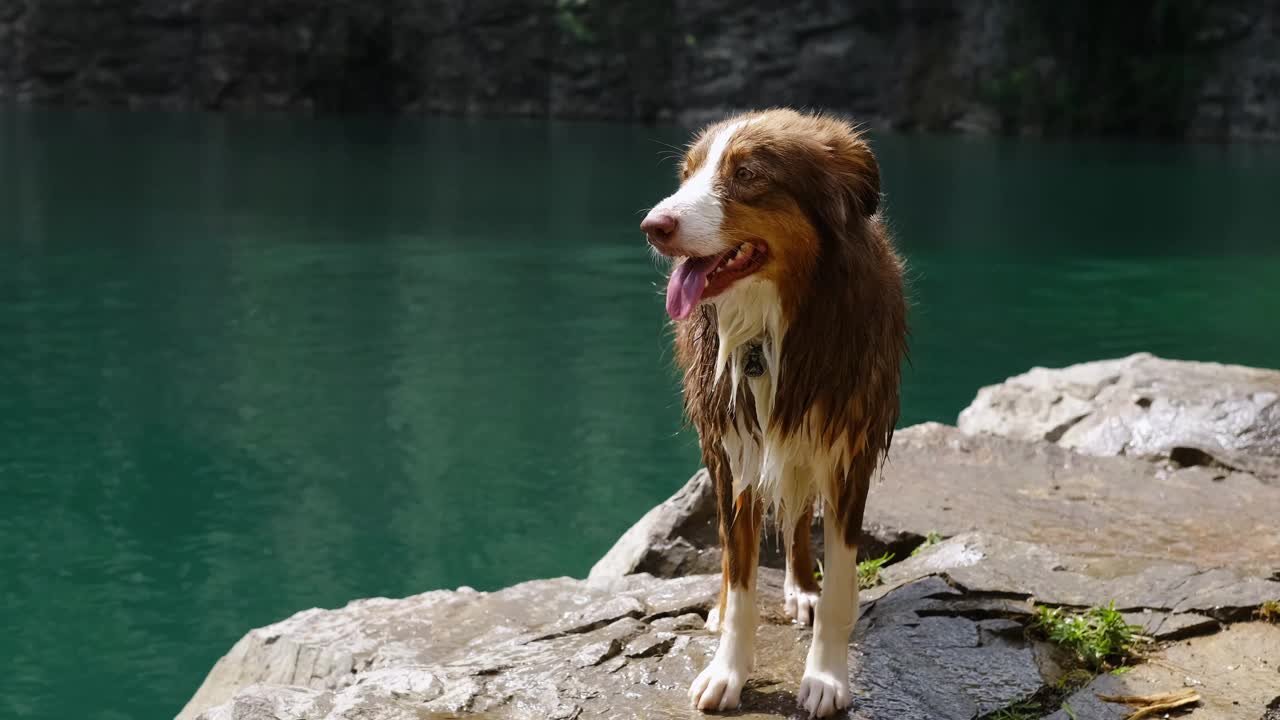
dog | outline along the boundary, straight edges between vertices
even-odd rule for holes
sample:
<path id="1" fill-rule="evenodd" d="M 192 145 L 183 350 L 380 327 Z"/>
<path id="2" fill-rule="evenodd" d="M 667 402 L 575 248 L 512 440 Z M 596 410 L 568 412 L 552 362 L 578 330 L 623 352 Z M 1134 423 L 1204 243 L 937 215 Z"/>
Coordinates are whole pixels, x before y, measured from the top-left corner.
<path id="1" fill-rule="evenodd" d="M 785 610 L 796 622 L 815 626 L 797 699 L 810 716 L 827 717 L 850 704 L 848 648 L 858 609 L 856 554 L 869 484 L 890 445 L 899 412 L 900 365 L 906 354 L 907 334 L 903 266 L 880 212 L 880 178 L 877 160 L 861 133 L 843 119 L 774 108 L 740 115 L 706 127 L 690 144 L 680 166 L 680 188 L 649 211 L 640 225 L 654 251 L 673 260 L 666 290 L 666 309 L 674 325 L 676 360 L 681 370 L 685 412 L 698 431 L 703 459 L 712 476 L 717 497 L 724 570 L 719 604 L 707 625 L 720 633 L 717 653 L 688 690 L 693 705 L 703 711 L 736 709 L 753 663 L 758 615 L 755 580 L 762 520 L 767 509 L 774 512 L 786 545 Z M 821 589 L 814 576 L 808 537 L 813 509 L 821 503 L 826 551 Z"/>

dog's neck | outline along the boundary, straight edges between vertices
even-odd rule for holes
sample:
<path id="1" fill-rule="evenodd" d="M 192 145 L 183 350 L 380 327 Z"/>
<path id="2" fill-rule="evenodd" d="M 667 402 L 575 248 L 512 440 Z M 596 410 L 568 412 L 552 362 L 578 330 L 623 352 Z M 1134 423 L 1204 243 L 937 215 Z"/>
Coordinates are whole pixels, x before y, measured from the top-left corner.
<path id="1" fill-rule="evenodd" d="M 773 427 L 772 418 L 780 380 L 782 348 L 787 330 L 787 324 L 775 287 L 767 281 L 752 278 L 716 300 L 717 335 L 719 340 L 715 382 L 730 382 L 728 396 L 735 429 L 724 436 L 722 442 L 734 479 L 734 496 L 752 484 L 766 505 L 780 512 L 782 527 L 793 528 L 804 508 L 811 506 L 817 489 L 792 472 L 791 482 L 787 482 L 786 469 L 797 467 L 813 455 L 810 439 L 782 435 Z M 756 359 L 763 367 L 763 372 L 747 372 L 747 363 Z M 749 396 L 755 407 L 743 408 L 734 406 Z M 756 423 L 745 422 L 742 415 L 754 411 Z M 749 393 L 740 392 L 744 383 Z"/>
<path id="2" fill-rule="evenodd" d="M 780 366 L 781 348 L 786 329 L 778 296 L 773 284 L 761 279 L 752 278 L 742 282 L 716 301 L 718 348 L 715 370 L 715 380 L 719 383 L 727 371 L 730 384 L 730 402 L 735 403 L 742 382 L 747 381 L 755 400 L 757 418 L 761 428 L 766 427 L 773 403 L 777 376 Z M 760 347 L 760 354 L 764 367 L 763 374 L 748 375 L 744 372 L 750 350 L 757 343 Z"/>

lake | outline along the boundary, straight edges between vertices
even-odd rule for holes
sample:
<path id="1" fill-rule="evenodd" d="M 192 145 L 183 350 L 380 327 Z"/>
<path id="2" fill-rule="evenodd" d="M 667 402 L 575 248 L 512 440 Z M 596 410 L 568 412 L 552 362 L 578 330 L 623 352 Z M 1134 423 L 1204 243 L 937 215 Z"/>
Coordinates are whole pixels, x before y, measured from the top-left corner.
<path id="1" fill-rule="evenodd" d="M 688 137 L 683 129 L 533 122 L 402 121 L 0 112 L 0 592 L 1 718 L 167 718 L 179 710 L 215 661 L 246 631 L 305 608 L 468 585 L 488 590 L 533 577 L 583 574 L 623 531 L 697 469 L 696 439 L 683 430 L 660 289 L 664 284 L 637 228 L 642 210 L 674 188 L 674 165 L 660 157 Z M 888 214 L 911 269 L 913 352 L 904 380 L 902 423 L 952 421 L 980 387 L 1024 370 L 1146 351 L 1175 357 L 1280 367 L 1280 149 L 877 135 Z"/>

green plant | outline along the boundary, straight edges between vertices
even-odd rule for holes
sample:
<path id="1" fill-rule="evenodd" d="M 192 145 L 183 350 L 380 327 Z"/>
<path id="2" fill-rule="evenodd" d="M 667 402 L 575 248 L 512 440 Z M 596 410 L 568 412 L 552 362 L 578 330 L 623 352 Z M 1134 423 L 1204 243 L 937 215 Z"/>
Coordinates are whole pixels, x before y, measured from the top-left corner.
<path id="1" fill-rule="evenodd" d="M 1094 678 L 1094 674 L 1090 671 L 1083 668 L 1077 668 L 1068 672 L 1057 680 L 1055 687 L 1057 691 L 1064 695 L 1069 694 L 1085 686 Z"/>
<path id="2" fill-rule="evenodd" d="M 1127 623 L 1120 612 L 1115 610 L 1114 601 L 1105 607 L 1095 607 L 1078 613 L 1060 608 L 1038 607 L 1031 627 L 1042 632 L 1052 642 L 1074 654 L 1084 665 L 1095 671 L 1104 670 L 1131 657 L 1131 651 L 1137 640 L 1136 632 L 1141 628 Z"/>
<path id="3" fill-rule="evenodd" d="M 557 8 L 556 19 L 562 29 L 580 42 L 593 44 L 596 40 L 596 36 L 583 19 L 582 14 L 587 10 L 588 0 L 557 0 L 556 4 Z"/>
<path id="4" fill-rule="evenodd" d="M 927 548 L 939 544 L 943 539 L 942 535 L 936 531 L 929 531 L 926 536 L 923 542 L 912 551 L 910 555 L 913 558 Z"/>
<path id="5" fill-rule="evenodd" d="M 1263 603 L 1255 613 L 1257 617 L 1265 622 L 1280 623 L 1280 600 L 1270 600 Z"/>
<path id="6" fill-rule="evenodd" d="M 1068 716 L 1072 720 L 1078 720 L 1078 718 L 1070 704 L 1066 702 L 1063 702 L 1061 708 Z"/>
<path id="7" fill-rule="evenodd" d="M 893 559 L 894 555 L 891 553 L 887 553 L 879 558 L 870 559 L 859 562 L 857 566 L 859 585 L 860 589 L 868 589 L 876 586 L 881 582 L 880 575 L 881 569 Z"/>

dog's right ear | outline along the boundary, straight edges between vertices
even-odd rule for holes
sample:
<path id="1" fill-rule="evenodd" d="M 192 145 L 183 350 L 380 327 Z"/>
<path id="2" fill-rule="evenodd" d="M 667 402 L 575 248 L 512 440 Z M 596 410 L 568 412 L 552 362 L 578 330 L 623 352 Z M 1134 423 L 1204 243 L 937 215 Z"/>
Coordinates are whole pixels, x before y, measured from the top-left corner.
<path id="1" fill-rule="evenodd" d="M 833 227 L 843 229 L 876 213 L 880 202 L 880 176 L 878 164 L 869 146 L 856 132 L 841 123 L 840 129 L 827 140 L 824 148 L 827 154 L 826 163 L 825 194 L 828 200 L 825 214 Z"/>

